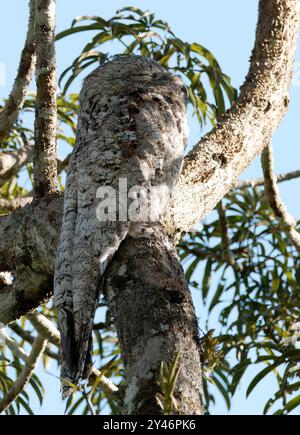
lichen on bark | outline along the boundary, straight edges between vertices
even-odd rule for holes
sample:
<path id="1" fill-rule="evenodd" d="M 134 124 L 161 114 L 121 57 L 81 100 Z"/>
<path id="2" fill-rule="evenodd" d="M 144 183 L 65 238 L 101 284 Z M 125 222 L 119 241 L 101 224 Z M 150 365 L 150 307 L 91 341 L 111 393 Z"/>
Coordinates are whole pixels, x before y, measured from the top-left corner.
<path id="1" fill-rule="evenodd" d="M 192 300 L 175 247 L 166 236 L 161 226 L 151 238 L 143 239 L 136 239 L 129 237 L 123 242 L 112 263 L 109 267 L 104 288 L 108 303 L 112 311 L 118 334 L 125 368 L 126 378 L 124 397 L 124 412 L 130 414 L 161 414 L 162 410 L 156 399 L 156 395 L 159 391 L 159 378 L 161 362 L 172 362 L 177 352 L 180 352 L 179 367 L 179 376 L 174 395 L 179 405 L 178 414 L 201 414 L 203 410 L 203 400 L 198 325 Z"/>

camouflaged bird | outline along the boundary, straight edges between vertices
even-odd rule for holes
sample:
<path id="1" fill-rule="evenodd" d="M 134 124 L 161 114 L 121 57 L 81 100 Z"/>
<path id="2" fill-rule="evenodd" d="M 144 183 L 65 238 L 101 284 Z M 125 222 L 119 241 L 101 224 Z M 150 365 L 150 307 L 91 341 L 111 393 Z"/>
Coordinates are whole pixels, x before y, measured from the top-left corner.
<path id="1" fill-rule="evenodd" d="M 69 163 L 66 183 L 63 220 L 55 272 L 54 297 L 62 343 L 62 358 L 61 377 L 64 383 L 63 394 L 68 395 L 72 390 L 67 382 L 77 385 L 88 377 L 92 362 L 92 330 L 102 277 L 110 261 L 127 235 L 134 237 L 146 237 L 155 230 L 155 226 L 164 216 L 170 193 L 179 177 L 188 134 L 187 116 L 185 106 L 186 90 L 180 78 L 173 76 L 157 63 L 146 58 L 135 56 L 118 57 L 98 68 L 85 79 L 80 96 L 80 108 L 76 144 Z M 136 213 L 121 218 L 119 193 L 120 181 L 125 180 L 127 191 L 142 189 L 149 194 Z M 112 189 L 116 192 L 116 219 L 99 219 L 98 206 L 101 187 Z M 144 212 L 151 206 L 152 218 Z"/>

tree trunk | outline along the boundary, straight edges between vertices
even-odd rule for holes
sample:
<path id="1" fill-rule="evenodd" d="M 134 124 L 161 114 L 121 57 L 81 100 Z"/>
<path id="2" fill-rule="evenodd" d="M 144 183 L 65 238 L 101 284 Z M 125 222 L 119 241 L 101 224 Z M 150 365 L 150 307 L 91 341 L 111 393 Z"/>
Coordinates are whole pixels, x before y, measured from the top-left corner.
<path id="1" fill-rule="evenodd" d="M 162 410 L 156 399 L 156 394 L 160 391 L 159 382 L 161 361 L 172 362 L 179 351 L 179 375 L 174 394 L 178 404 L 178 410 L 174 413 L 194 415 L 203 413 L 203 402 L 198 327 L 192 300 L 176 250 L 165 235 L 163 230 L 158 228 L 156 234 L 149 239 L 134 239 L 128 236 L 121 246 L 109 268 L 105 286 L 107 299 L 113 314 L 119 338 L 126 375 L 126 383 L 124 397 L 124 413 L 129 414 L 161 414 Z"/>

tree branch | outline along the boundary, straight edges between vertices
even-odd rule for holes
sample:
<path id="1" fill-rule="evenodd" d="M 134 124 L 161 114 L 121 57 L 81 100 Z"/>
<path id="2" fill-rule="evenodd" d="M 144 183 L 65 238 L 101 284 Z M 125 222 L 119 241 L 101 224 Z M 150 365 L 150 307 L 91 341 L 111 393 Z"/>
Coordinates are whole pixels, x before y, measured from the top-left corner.
<path id="1" fill-rule="evenodd" d="M 30 269 L 35 273 L 49 275 L 53 273 L 56 252 L 58 244 L 62 213 L 63 202 L 61 197 L 44 198 L 27 205 L 23 208 L 16 210 L 13 214 L 5 216 L 0 216 L 0 271 L 15 271 L 18 273 L 19 269 L 23 270 L 24 266 Z"/>
<path id="2" fill-rule="evenodd" d="M 27 164 L 32 163 L 33 159 L 34 151 L 34 146 L 30 144 L 25 144 L 25 146 L 16 151 L 4 152 L 0 154 L 0 187 L 5 183 L 13 176 L 17 175 L 19 171 L 23 166 Z M 57 159 L 57 169 L 58 175 L 67 168 L 70 158 L 71 154 L 68 154 L 64 160 Z M 15 207 L 11 209 L 19 208 Z M 24 206 L 24 204 L 19 206 Z"/>
<path id="3" fill-rule="evenodd" d="M 47 344 L 49 342 L 60 350 L 60 333 L 46 317 L 39 313 L 35 312 L 28 315 L 27 317 L 38 333 L 39 337 L 43 337 Z M 93 366 L 89 380 L 90 384 L 94 385 L 97 379 L 98 385 L 107 397 L 113 397 L 118 392 L 118 388 L 106 377 L 97 369 Z M 30 356 L 12 339 L 7 335 L 3 329 L 0 329 L 0 337 L 15 356 L 26 362 Z M 12 325 L 12 330 L 22 337 L 26 341 L 33 345 L 32 350 L 35 345 L 36 340 L 29 334 L 24 336 L 19 328 L 14 328 Z M 43 351 L 56 360 L 58 360 L 58 355 L 52 353 L 45 344 Z M 23 389 L 21 386 L 21 382 L 18 378 L 13 388 L 14 392 L 19 388 Z M 16 396 L 9 402 L 11 403 L 18 396 Z M 0 403 L 0 413 L 1 411 L 1 401 Z M 19 381 L 20 386 L 16 385 Z M 12 392 L 11 395 L 16 394 Z"/>
<path id="4" fill-rule="evenodd" d="M 256 179 L 242 180 L 236 184 L 235 188 L 240 188 L 253 187 L 264 186 L 265 180 L 264 178 L 260 178 Z M 287 181 L 293 180 L 299 178 L 300 178 L 300 170 L 296 170 L 285 174 L 281 174 L 276 177 L 277 179 L 277 183 L 281 183 Z"/>
<path id="5" fill-rule="evenodd" d="M 219 201 L 236 183 L 237 178 L 253 159 L 262 152 L 264 146 L 270 139 L 287 109 L 289 98 L 289 90 L 293 69 L 300 14 L 300 0 L 260 0 L 259 7 L 259 18 L 256 35 L 256 40 L 249 72 L 238 99 L 232 108 L 221 119 L 217 127 L 205 136 L 193 149 L 186 158 L 181 178 L 173 198 L 173 205 L 166 227 L 170 234 L 179 233 L 189 230 L 213 209 Z"/>
<path id="6" fill-rule="evenodd" d="M 0 271 L 13 271 L 14 279 L 12 284 L 0 288 L 0 322 L 6 324 L 25 314 L 40 304 L 46 301 L 53 291 L 53 275 L 55 258 L 62 216 L 62 201 L 60 197 L 42 199 L 15 211 L 13 215 L 0 216 Z"/>
<path id="7" fill-rule="evenodd" d="M 35 0 L 30 0 L 30 12 L 27 36 L 25 44 L 21 56 L 17 76 L 14 83 L 12 91 L 3 109 L 0 113 L 0 139 L 6 136 L 11 129 L 17 118 L 19 113 L 23 106 L 25 100 L 28 87 L 32 77 L 35 63 L 35 43 L 34 32 L 35 10 Z"/>
<path id="8" fill-rule="evenodd" d="M 35 339 L 31 352 L 26 361 L 23 369 L 12 387 L 6 394 L 0 402 L 0 413 L 2 413 L 6 408 L 10 406 L 12 402 L 16 399 L 23 390 L 30 380 L 38 364 L 40 357 L 43 352 L 47 342 L 43 337 L 39 336 Z"/>
<path id="9" fill-rule="evenodd" d="M 22 167 L 23 166 L 32 161 L 34 147 L 30 144 L 26 144 L 25 146 L 15 151 L 8 152 L 4 152 L 0 154 L 0 186 L 2 185 L 13 176 L 17 174 Z"/>
<path id="10" fill-rule="evenodd" d="M 33 198 L 29 196 L 27 197 L 18 197 L 12 200 L 9 200 L 4 198 L 0 198 L 0 210 L 3 209 L 10 212 L 16 210 L 17 208 L 21 208 L 28 204 L 32 202 Z"/>
<path id="11" fill-rule="evenodd" d="M 53 194 L 57 192 L 57 172 L 56 149 L 57 110 L 56 93 L 56 69 L 55 46 L 55 0 L 36 0 L 36 9 L 35 32 L 37 44 L 36 52 L 37 54 L 36 79 L 37 89 L 35 119 L 35 141 L 34 164 L 34 189 L 36 197 L 41 197 Z"/>
<path id="12" fill-rule="evenodd" d="M 161 361 L 172 362 L 176 354 L 180 351 L 180 370 L 173 396 L 178 400 L 179 408 L 177 413 L 194 415 L 203 413 L 202 369 L 200 358 L 198 327 L 191 295 L 175 248 L 162 229 L 157 227 L 153 235 L 144 239 L 126 238 L 108 267 L 104 288 L 109 306 L 112 312 L 118 335 L 126 377 L 124 388 L 124 414 L 143 415 L 154 415 L 163 413 L 155 397 L 160 390 L 159 385 Z"/>
<path id="13" fill-rule="evenodd" d="M 273 211 L 274 215 L 279 219 L 283 227 L 286 231 L 288 237 L 298 250 L 300 250 L 300 233 L 296 229 L 296 222 L 292 216 L 288 212 L 280 197 L 279 189 L 277 185 L 277 181 L 276 177 L 274 173 L 273 154 L 272 146 L 270 143 L 263 151 L 261 159 L 265 182 L 265 191 L 268 202 Z"/>
<path id="14" fill-rule="evenodd" d="M 26 316 L 32 325 L 36 329 L 38 333 L 48 340 L 49 342 L 57 347 L 60 347 L 60 334 L 59 332 L 49 320 L 43 315 L 37 312 L 32 312 L 34 313 L 31 313 Z"/>
<path id="15" fill-rule="evenodd" d="M 32 335 L 30 331 L 25 330 L 22 328 L 16 323 L 12 323 L 8 325 L 10 329 L 24 341 L 32 345 L 34 341 L 35 337 Z M 48 342 L 44 352 L 46 355 L 55 360 L 58 361 L 59 357 L 58 353 L 51 350 L 51 343 Z M 16 346 L 18 346 L 18 343 L 16 343 Z"/>
<path id="16" fill-rule="evenodd" d="M 5 344 L 15 357 L 16 357 L 22 360 L 22 361 L 26 361 L 28 357 L 28 355 L 24 350 L 23 348 L 19 346 L 16 342 L 7 335 L 4 329 L 5 328 L 0 328 L 0 338 Z"/>

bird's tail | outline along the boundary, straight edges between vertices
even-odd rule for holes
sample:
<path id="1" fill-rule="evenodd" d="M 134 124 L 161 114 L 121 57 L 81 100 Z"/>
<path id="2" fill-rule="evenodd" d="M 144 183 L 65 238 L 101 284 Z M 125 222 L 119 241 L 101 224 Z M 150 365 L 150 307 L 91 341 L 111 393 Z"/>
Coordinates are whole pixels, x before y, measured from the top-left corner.
<path id="1" fill-rule="evenodd" d="M 92 211 L 84 209 L 77 217 L 72 256 L 72 310 L 68 315 L 67 329 L 62 327 L 62 331 L 68 331 L 62 336 L 63 362 L 61 376 L 63 380 L 63 396 L 68 395 L 78 388 L 89 376 L 92 366 L 92 334 L 94 318 L 103 284 L 103 278 L 106 268 L 128 232 L 129 223 L 106 222 L 102 223 L 92 222 L 92 232 L 88 238 L 82 228 L 91 219 Z"/>
<path id="2" fill-rule="evenodd" d="M 76 312 L 69 315 L 70 321 L 68 331 L 68 336 L 62 336 L 62 344 L 63 354 L 61 370 L 62 390 L 62 395 L 64 399 L 80 388 L 81 381 L 88 379 L 93 365 L 92 360 L 93 343 L 92 336 L 93 323 L 96 307 L 96 305 L 93 313 L 92 311 L 89 318 L 86 317 L 87 312 Z"/>
<path id="3" fill-rule="evenodd" d="M 82 340 L 84 340 L 80 349 L 76 349 L 77 351 L 77 357 L 76 355 L 77 363 L 73 366 L 69 366 L 66 359 L 63 360 L 61 368 L 61 383 L 62 397 L 66 398 L 75 392 L 80 388 L 80 383 L 89 377 L 92 366 L 92 336 L 90 328 L 83 329 Z M 83 343 L 88 343 L 87 348 Z"/>

